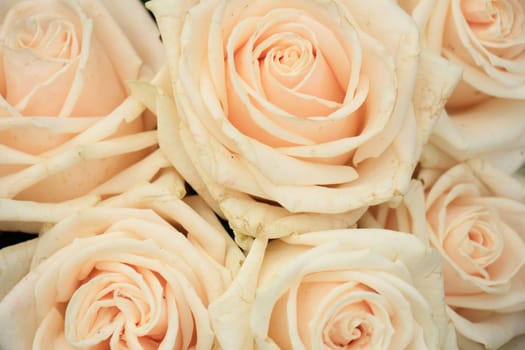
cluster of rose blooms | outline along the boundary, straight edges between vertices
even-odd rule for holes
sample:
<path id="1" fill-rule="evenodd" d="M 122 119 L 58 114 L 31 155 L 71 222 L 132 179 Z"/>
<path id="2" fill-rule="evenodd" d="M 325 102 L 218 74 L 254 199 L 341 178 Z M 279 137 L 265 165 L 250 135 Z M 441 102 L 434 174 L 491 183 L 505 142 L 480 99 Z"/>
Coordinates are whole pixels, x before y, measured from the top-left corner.
<path id="1" fill-rule="evenodd" d="M 517 0 L 152 0 L 145 5 L 137 0 L 2 0 L 0 4 L 0 231 L 38 233 L 37 238 L 0 249 L 0 349 L 197 349 L 251 350 L 276 349 L 523 349 L 525 329 L 525 178 L 522 166 L 525 159 L 525 1 Z"/>

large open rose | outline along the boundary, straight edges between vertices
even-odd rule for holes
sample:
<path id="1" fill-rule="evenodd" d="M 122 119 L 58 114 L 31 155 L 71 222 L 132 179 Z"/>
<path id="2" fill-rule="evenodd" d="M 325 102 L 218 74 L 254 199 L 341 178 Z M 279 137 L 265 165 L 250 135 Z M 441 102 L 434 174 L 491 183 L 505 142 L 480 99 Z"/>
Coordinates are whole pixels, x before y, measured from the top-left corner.
<path id="1" fill-rule="evenodd" d="M 155 0 L 147 4 L 156 16 L 166 49 L 170 76 L 172 80 L 173 102 L 166 98 L 156 105 L 160 124 L 159 142 L 161 149 L 194 188 L 211 202 L 215 209 L 225 215 L 236 232 L 256 236 L 263 233 L 271 237 L 322 228 L 349 227 L 358 216 L 355 210 L 390 199 L 405 192 L 422 147 L 432 128 L 434 120 L 457 81 L 459 72 L 440 57 L 421 51 L 418 28 L 396 3 L 386 0 L 376 0 L 367 2 L 331 0 L 245 1 L 208 0 L 204 1 Z M 377 21 L 381 17 L 388 17 L 389 21 Z"/>
<path id="2" fill-rule="evenodd" d="M 232 328 L 231 335 L 220 344 L 226 349 L 251 349 L 254 343 L 258 349 L 456 349 L 454 331 L 448 325 L 445 313 L 444 297 L 439 255 L 411 235 L 382 229 L 349 229 L 316 232 L 293 236 L 270 242 L 266 250 L 259 240 L 255 240 L 247 259 L 232 286 L 219 300 L 211 311 L 214 324 Z"/>
<path id="3" fill-rule="evenodd" d="M 463 78 L 447 103 L 447 113 L 442 116 L 437 124 L 432 141 L 457 159 L 462 160 L 483 156 L 508 172 L 516 171 L 525 159 L 525 119 L 522 114 L 525 107 L 525 3 L 520 0 L 402 0 L 398 1 L 411 13 L 422 28 L 423 45 L 432 51 L 438 53 L 463 69 Z M 485 137 L 489 129 L 492 137 Z"/>
<path id="4" fill-rule="evenodd" d="M 151 121 L 145 117 L 143 105 L 129 98 L 126 80 L 151 80 L 163 61 L 163 51 L 155 24 L 139 1 L 35 0 L 23 1 L 5 0 L 0 5 L 0 193 L 3 214 L 8 213 L 5 207 L 18 205 L 22 202 L 54 203 L 72 201 L 66 205 L 45 209 L 65 212 L 72 209 L 93 204 L 96 199 L 83 196 L 142 158 L 157 142 Z M 11 220 L 21 220 L 13 214 Z M 27 206 L 26 213 L 33 210 Z"/>
<path id="5" fill-rule="evenodd" d="M 233 269 L 237 268 L 243 255 L 223 229 L 211 210 L 196 198 L 188 198 L 189 205 L 152 185 L 147 185 L 113 199 L 103 207 L 90 208 L 65 219 L 38 238 L 30 272 L 18 283 L 0 303 L 0 348 L 13 350 L 32 349 L 70 349 L 74 348 L 111 349 L 216 349 L 215 336 L 209 318 L 207 309 L 231 283 Z M 113 207 L 122 203 L 129 208 Z M 214 218 L 214 223 L 204 219 Z"/>

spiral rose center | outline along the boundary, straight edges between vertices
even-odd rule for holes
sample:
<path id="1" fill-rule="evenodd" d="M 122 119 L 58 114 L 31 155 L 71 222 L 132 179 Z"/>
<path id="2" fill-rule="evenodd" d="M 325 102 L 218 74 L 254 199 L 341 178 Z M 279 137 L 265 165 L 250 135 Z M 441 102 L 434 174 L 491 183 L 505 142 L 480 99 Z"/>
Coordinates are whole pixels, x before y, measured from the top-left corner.
<path id="1" fill-rule="evenodd" d="M 347 27 L 335 36 L 333 30 L 306 13 L 291 9 L 275 9 L 260 17 L 250 16 L 236 23 L 227 37 L 225 50 L 226 78 L 225 110 L 228 120 L 242 133 L 272 147 L 315 144 L 357 135 L 362 121 L 353 114 L 366 97 L 365 84 L 357 84 L 359 68 L 360 56 L 357 33 L 353 28 Z M 351 105 L 346 113 L 337 113 L 347 102 Z M 355 57 L 356 65 L 351 64 L 354 60 L 352 46 L 356 46 Z M 359 93 L 354 92 L 359 86 Z"/>
<path id="2" fill-rule="evenodd" d="M 41 59 L 68 60 L 77 56 L 80 51 L 80 45 L 74 25 L 67 21 L 55 19 L 43 19 L 32 17 L 18 20 L 13 27 L 9 36 L 8 44 L 11 48 L 20 49 L 29 49 L 36 56 Z"/>
<path id="3" fill-rule="evenodd" d="M 316 50 L 310 41 L 298 35 L 291 33 L 280 35 L 273 35 L 262 42 L 255 49 L 255 53 L 260 52 L 258 59 L 259 63 L 259 68 L 262 72 L 267 68 L 272 77 L 288 88 L 291 89 L 297 88 L 299 83 L 304 80 L 309 71 L 311 70 L 315 60 L 316 54 Z"/>
<path id="4" fill-rule="evenodd" d="M 89 277 L 74 294 L 70 301 L 66 310 L 66 336 L 72 345 L 81 347 L 107 343 L 112 348 L 117 348 L 116 344 L 127 343 L 158 345 L 167 330 L 166 313 L 166 304 L 163 289 L 164 282 L 152 271 L 119 263 L 99 263 Z"/>
<path id="5" fill-rule="evenodd" d="M 497 42 L 509 37 L 515 37 L 518 33 L 523 31 L 524 19 L 524 9 L 523 2 L 512 0 L 493 0 L 487 1 L 467 0 L 462 2 L 461 6 L 464 17 L 474 34 L 480 39 L 493 42 Z"/>
<path id="6" fill-rule="evenodd" d="M 370 343 L 372 331 L 372 326 L 369 319 L 370 315 L 370 310 L 364 303 L 360 303 L 349 306 L 336 315 L 329 323 L 327 326 L 328 331 L 324 335 L 324 342 L 329 348 L 336 349 L 347 349 L 360 348 Z"/>
<path id="7" fill-rule="evenodd" d="M 497 225 L 497 219 L 495 212 L 483 207 L 467 208 L 463 217 L 459 218 L 450 228 L 451 236 L 446 239 L 445 243 L 445 247 L 450 253 L 454 261 L 460 265 L 466 272 L 478 277 L 489 278 L 488 273 L 486 269 L 498 259 L 503 249 L 503 245 Z"/>

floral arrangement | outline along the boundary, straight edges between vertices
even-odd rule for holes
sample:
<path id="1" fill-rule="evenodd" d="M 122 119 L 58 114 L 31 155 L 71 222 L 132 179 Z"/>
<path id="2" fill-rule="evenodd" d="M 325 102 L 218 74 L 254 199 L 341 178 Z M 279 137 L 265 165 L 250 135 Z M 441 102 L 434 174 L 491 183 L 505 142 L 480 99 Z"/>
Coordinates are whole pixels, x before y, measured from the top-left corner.
<path id="1" fill-rule="evenodd" d="M 525 1 L 521 0 L 168 0 L 3 0 L 0 4 L 0 342 L 1 350 L 50 349 L 395 349 L 524 349 L 525 341 Z"/>

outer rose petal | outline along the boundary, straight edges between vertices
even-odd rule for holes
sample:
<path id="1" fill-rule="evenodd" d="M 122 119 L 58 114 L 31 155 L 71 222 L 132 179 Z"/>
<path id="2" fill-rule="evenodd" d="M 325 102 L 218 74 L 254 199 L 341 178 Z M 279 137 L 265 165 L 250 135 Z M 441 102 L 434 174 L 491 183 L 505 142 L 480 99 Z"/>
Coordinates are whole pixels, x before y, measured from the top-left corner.
<path id="1" fill-rule="evenodd" d="M 24 242 L 11 246 L 5 247 L 0 250 L 0 301 L 5 296 L 14 285 L 28 273 L 32 256 L 36 245 L 37 239 L 35 239 Z"/>
<path id="2" fill-rule="evenodd" d="M 1 91 L 0 102 L 0 151 L 0 198 L 7 209 L 3 211 L 2 228 L 36 232 L 42 222 L 57 222 L 47 213 L 67 208 L 71 211 L 90 206 L 100 200 L 99 195 L 115 194 L 110 192 L 102 193 L 96 188 L 146 156 L 157 143 L 151 117 L 137 101 L 126 96 L 125 80 L 144 79 L 151 80 L 160 67 L 163 51 L 155 25 L 140 2 L 132 1 L 128 4 L 113 2 L 106 3 L 80 0 L 60 2 L 49 0 L 32 3 L 8 0 L 2 3 L 0 17 L 4 22 L 0 36 L 4 37 L 0 51 Z M 31 24 L 40 25 L 44 36 L 33 42 L 36 47 L 18 49 L 20 32 L 32 30 Z M 45 37 L 47 26 L 59 28 L 67 39 L 63 50 L 45 51 L 48 47 L 55 48 L 57 42 Z M 16 69 L 22 58 L 27 62 L 31 61 L 30 70 L 24 68 Z M 143 23 L 140 35 L 135 35 L 138 29 L 130 24 L 130 20 Z M 143 183 L 150 179 L 144 173 L 133 177 Z M 18 16 L 27 19 L 36 11 L 40 17 L 20 22 Z M 58 68 L 50 67 L 53 62 L 60 63 Z M 29 213 L 27 220 L 19 213 Z M 23 226 L 16 223 L 20 221 L 28 221 Z M 70 56 L 62 54 L 66 47 Z M 126 11 L 122 11 L 121 6 L 126 6 Z M 39 206 L 31 202 L 44 203 Z M 42 209 L 33 210 L 36 205 Z M 23 74 L 31 76 L 24 79 Z"/>
<path id="3" fill-rule="evenodd" d="M 492 99 L 460 111 L 444 112 L 438 120 L 431 141 L 442 150 L 458 161 L 463 161 L 474 158 L 482 158 L 487 160 L 509 174 L 515 172 L 525 161 L 525 143 L 523 135 L 525 135 L 525 122 L 522 111 L 525 107 L 525 100 Z M 489 129 L 493 131 L 493 137 L 486 137 L 486 133 Z"/>
<path id="4" fill-rule="evenodd" d="M 425 247 L 416 238 L 393 231 L 360 229 L 356 230 L 339 230 L 308 233 L 271 242 L 265 251 L 266 241 L 259 239 L 255 240 L 245 263 L 232 286 L 211 309 L 214 326 L 231 330 L 220 344 L 227 349 L 251 349 L 255 344 L 258 349 L 300 348 L 311 349 L 323 348 L 321 335 L 315 333 L 314 322 L 316 306 L 323 302 L 322 286 L 332 283 L 342 286 L 352 282 L 351 276 L 357 281 L 366 284 L 374 279 L 376 273 L 389 280 L 393 289 L 400 286 L 395 281 L 397 277 L 409 282 L 410 286 L 401 288 L 409 304 L 402 310 L 404 331 L 398 329 L 390 339 L 386 330 L 379 331 L 371 337 L 384 337 L 384 343 L 402 349 L 410 342 L 410 337 L 414 336 L 412 345 L 419 349 L 427 348 L 438 349 L 456 347 L 454 333 L 449 333 L 443 302 L 443 290 L 440 282 L 439 259 L 435 252 Z M 316 291 L 316 282 L 320 286 L 317 290 L 321 293 L 312 304 L 301 302 L 295 303 L 295 298 L 301 298 L 301 284 L 308 284 L 312 293 Z M 401 301 L 397 299 L 390 310 L 392 319 L 386 319 L 385 328 L 391 322 L 395 325 L 395 310 Z M 412 322 L 419 324 L 409 336 Z M 247 337 L 249 323 L 254 339 Z M 408 316 L 406 310 L 415 307 L 414 313 Z M 304 327 L 309 321 L 310 327 L 307 335 Z M 427 311 L 415 310 L 421 307 Z M 310 308 L 314 313 L 309 315 Z"/>
<path id="5" fill-rule="evenodd" d="M 227 2 L 215 1 L 178 3 L 168 0 L 155 0 L 148 5 L 156 15 L 167 52 L 174 103 L 164 96 L 154 107 L 159 117 L 159 143 L 169 159 L 195 189 L 234 225 L 234 230 L 241 235 L 258 236 L 253 220 L 245 220 L 238 210 L 249 202 L 248 217 L 289 219 L 291 231 L 275 228 L 273 237 L 304 231 L 297 223 L 311 215 L 317 229 L 348 227 L 358 211 L 369 205 L 386 201 L 405 192 L 418 157 L 444 101 L 457 82 L 459 71 L 430 53 L 420 53 L 417 30 L 411 21 L 391 2 L 375 1 L 365 7 L 353 2 L 290 1 L 284 8 L 282 2 Z M 335 93 L 330 98 L 306 87 L 317 74 L 314 69 L 308 75 L 298 68 L 303 84 L 291 91 L 286 75 L 277 72 L 286 70 L 274 62 L 260 68 L 245 57 L 258 57 L 266 62 L 261 45 L 277 52 L 268 42 L 288 43 L 286 33 L 293 27 L 305 34 L 290 45 L 305 49 L 297 62 L 310 62 L 309 42 L 327 60 L 338 77 L 327 86 L 344 89 L 345 99 L 341 102 Z M 350 116 L 366 119 L 357 135 L 338 136 L 333 132 L 324 132 L 325 128 Z M 296 103 L 298 98 L 335 111 L 311 116 Z M 385 10 L 397 19 L 394 26 L 366 19 Z M 335 39 L 321 44 L 322 40 L 305 40 L 316 32 L 332 32 Z M 279 84 L 290 98 L 283 102 L 273 89 Z M 288 25 L 291 14 L 301 17 L 296 27 Z M 262 232 L 268 225 L 267 220 L 258 222 Z M 324 54 L 322 50 L 337 51 L 342 55 Z M 260 20 L 257 30 L 247 30 Z M 260 74 L 272 74 L 259 81 Z M 277 20 L 275 28 L 266 24 Z M 313 22 L 311 31 L 304 24 Z M 286 48 L 283 55 L 294 51 Z M 315 140 L 313 133 L 324 140 Z M 400 36 L 405 39 L 397 45 Z M 317 126 L 322 132 L 313 132 Z"/>
<path id="6" fill-rule="evenodd" d="M 238 267 L 242 254 L 225 232 L 217 229 L 221 224 L 206 221 L 203 217 L 212 218 L 213 213 L 198 201 L 191 201 L 197 212 L 173 196 L 164 180 L 153 183 L 115 197 L 105 203 L 105 207 L 89 209 L 62 221 L 40 238 L 33 258 L 31 271 L 0 303 L 0 322 L 4 331 L 0 335 L 1 348 L 20 349 L 40 348 L 67 349 L 73 346 L 94 346 L 99 343 L 117 349 L 120 341 L 136 348 L 183 349 L 187 348 L 208 349 L 214 347 L 214 336 L 205 308 L 218 298 L 230 283 L 232 271 L 229 267 Z M 130 207 L 155 209 L 124 209 L 116 207 L 123 204 Z M 177 224 L 186 234 L 180 232 L 165 219 Z M 111 326 L 122 327 L 122 334 Z M 129 319 L 128 324 L 119 323 L 123 319 Z M 104 318 L 112 313 L 116 317 Z"/>

